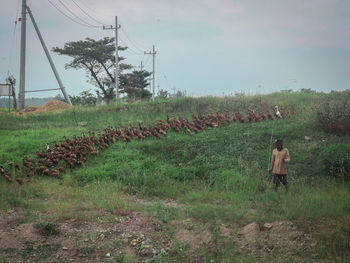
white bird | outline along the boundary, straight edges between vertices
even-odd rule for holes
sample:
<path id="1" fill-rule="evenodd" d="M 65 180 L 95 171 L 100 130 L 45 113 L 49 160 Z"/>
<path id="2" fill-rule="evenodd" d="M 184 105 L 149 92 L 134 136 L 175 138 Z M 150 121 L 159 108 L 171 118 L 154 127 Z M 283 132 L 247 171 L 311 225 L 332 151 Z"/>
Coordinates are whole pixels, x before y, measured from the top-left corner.
<path id="1" fill-rule="evenodd" d="M 282 116 L 278 108 L 278 106 L 276 106 L 274 107 L 275 115 L 276 117 L 281 118 L 282 118 Z"/>

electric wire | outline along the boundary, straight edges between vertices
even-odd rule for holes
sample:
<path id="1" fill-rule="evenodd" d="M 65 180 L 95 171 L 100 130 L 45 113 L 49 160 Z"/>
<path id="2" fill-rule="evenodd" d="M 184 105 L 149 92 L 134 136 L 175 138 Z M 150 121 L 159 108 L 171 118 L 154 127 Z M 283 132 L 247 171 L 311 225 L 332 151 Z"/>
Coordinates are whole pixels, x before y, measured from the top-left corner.
<path id="1" fill-rule="evenodd" d="M 119 39 L 121 43 L 122 42 L 127 48 L 125 51 L 130 54 L 133 55 L 140 55 L 144 53 L 138 52 L 136 51 L 129 46 L 128 48 L 128 46 L 124 40 L 119 36 L 118 37 L 118 41 Z"/>
<path id="2" fill-rule="evenodd" d="M 90 15 L 83 9 L 77 4 L 75 0 L 72 0 L 73 3 L 87 16 L 91 19 L 98 23 L 102 25 L 107 25 L 103 23 L 96 19 Z"/>
<path id="3" fill-rule="evenodd" d="M 137 52 L 137 51 L 130 49 L 130 47 L 128 47 L 123 39 L 118 35 L 118 40 L 128 48 L 126 50 L 122 50 L 132 55 L 140 55 L 142 54 Z M 113 38 L 115 38 L 110 31 L 107 31 L 109 35 Z M 132 51 L 134 52 L 131 52 Z"/>
<path id="4" fill-rule="evenodd" d="M 49 0 L 48 1 L 56 10 L 69 19 L 74 22 L 80 25 L 91 28 L 91 26 L 81 23 L 78 21 L 77 21 L 65 13 L 61 10 L 54 4 Z"/>
<path id="5" fill-rule="evenodd" d="M 104 17 L 104 14 L 102 14 L 95 11 L 97 10 L 94 10 L 84 3 L 84 1 L 79 1 L 79 0 L 77 1 L 81 4 L 79 5 L 82 5 L 86 8 L 90 10 L 90 12 L 95 14 L 97 17 L 101 17 L 103 15 Z"/>
<path id="6" fill-rule="evenodd" d="M 128 34 L 126 32 L 123 28 L 122 26 L 121 29 L 121 30 L 125 36 L 134 47 L 141 52 L 143 52 L 143 50 L 136 45 L 134 41 L 132 41 Z"/>
<path id="7" fill-rule="evenodd" d="M 76 18 L 80 20 L 82 22 L 92 27 L 98 28 L 102 26 L 99 26 L 93 25 L 89 23 L 82 19 L 78 16 L 72 11 L 60 0 L 58 0 L 65 9 Z"/>
<path id="8" fill-rule="evenodd" d="M 121 37 L 119 33 L 118 36 L 118 40 L 124 44 L 127 48 L 126 51 L 131 54 L 132 54 L 132 51 L 134 54 L 141 55 L 141 53 L 135 50 L 129 46 L 127 45 L 126 41 L 124 41 Z"/>

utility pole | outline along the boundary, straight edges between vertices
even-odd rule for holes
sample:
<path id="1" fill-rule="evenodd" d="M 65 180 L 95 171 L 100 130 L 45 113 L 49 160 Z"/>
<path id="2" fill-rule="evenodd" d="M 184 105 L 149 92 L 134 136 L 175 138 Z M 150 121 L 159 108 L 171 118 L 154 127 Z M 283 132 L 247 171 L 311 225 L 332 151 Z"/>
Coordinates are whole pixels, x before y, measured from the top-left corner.
<path id="1" fill-rule="evenodd" d="M 20 58 L 20 73 L 19 94 L 19 109 L 21 112 L 24 108 L 25 104 L 25 59 L 26 39 L 26 0 L 22 0 L 22 4 L 21 27 L 21 37 Z"/>
<path id="2" fill-rule="evenodd" d="M 27 6 L 28 13 L 33 24 L 35 29 L 43 48 L 55 76 L 61 90 L 67 103 L 71 105 L 72 105 L 70 99 L 65 90 L 65 88 L 62 82 L 54 64 L 49 52 L 43 39 L 40 32 L 35 20 L 29 7 Z"/>
<path id="3" fill-rule="evenodd" d="M 22 0 L 22 10 L 21 23 L 22 21 L 21 28 L 21 39 L 20 62 L 20 73 L 19 96 L 19 110 L 21 111 L 24 109 L 25 105 L 25 63 L 26 57 L 25 59 L 26 53 L 26 16 L 27 10 L 34 26 L 37 34 L 44 50 L 48 59 L 52 69 L 67 103 L 72 104 L 66 92 L 61 80 L 55 67 L 52 60 L 48 50 L 42 37 L 30 9 L 26 4 L 26 0 Z M 44 90 L 36 90 L 39 91 L 46 91 Z M 57 90 L 55 89 L 48 89 L 51 90 Z M 30 91 L 33 92 L 35 91 Z"/>
<path id="4" fill-rule="evenodd" d="M 119 98 L 119 70 L 118 51 L 118 29 L 122 26 L 118 25 L 118 18 L 119 17 L 115 16 L 115 27 L 112 26 L 108 27 L 103 26 L 103 29 L 106 30 L 110 29 L 115 30 L 115 61 L 114 74 L 116 90 L 116 98 Z"/>
<path id="5" fill-rule="evenodd" d="M 155 47 L 153 44 L 153 53 L 152 51 L 148 52 L 144 52 L 145 56 L 146 54 L 151 55 L 153 56 L 153 68 L 152 72 L 153 70 L 152 77 L 152 91 L 153 89 L 152 95 L 152 99 L 154 102 L 155 96 L 155 55 L 158 53 L 155 51 Z"/>
<path id="6" fill-rule="evenodd" d="M 142 72 L 143 70 L 143 62 L 141 60 L 140 69 Z"/>

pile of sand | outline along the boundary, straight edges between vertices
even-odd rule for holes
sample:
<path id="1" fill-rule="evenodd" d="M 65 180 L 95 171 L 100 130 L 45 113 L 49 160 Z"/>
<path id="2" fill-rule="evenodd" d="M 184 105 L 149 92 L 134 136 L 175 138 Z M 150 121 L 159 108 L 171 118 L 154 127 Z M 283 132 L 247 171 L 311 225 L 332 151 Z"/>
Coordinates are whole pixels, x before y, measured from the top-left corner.
<path id="1" fill-rule="evenodd" d="M 60 111 L 72 108 L 73 106 L 70 105 L 64 102 L 57 100 L 51 100 L 47 102 L 44 105 L 39 107 L 35 106 L 30 106 L 26 108 L 23 112 L 24 113 L 34 113 L 47 112 L 51 112 Z"/>

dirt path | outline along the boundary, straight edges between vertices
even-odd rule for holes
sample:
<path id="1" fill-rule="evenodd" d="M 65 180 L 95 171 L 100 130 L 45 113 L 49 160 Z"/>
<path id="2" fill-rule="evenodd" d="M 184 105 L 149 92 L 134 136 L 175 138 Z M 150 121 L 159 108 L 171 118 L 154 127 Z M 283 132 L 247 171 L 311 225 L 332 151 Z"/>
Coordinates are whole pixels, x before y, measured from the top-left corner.
<path id="1" fill-rule="evenodd" d="M 2 262 L 162 262 L 170 260 L 181 261 L 201 262 L 202 255 L 214 255 L 225 249 L 234 251 L 238 255 L 245 255 L 257 262 L 273 259 L 279 262 L 287 261 L 291 257 L 295 260 L 302 257 L 302 253 L 317 256 L 314 252 L 315 243 L 311 235 L 305 233 L 296 227 L 292 222 L 284 221 L 278 221 L 265 224 L 261 226 L 254 222 L 242 227 L 233 222 L 224 224 L 220 222 L 203 224 L 188 218 L 184 220 L 160 220 L 155 214 L 151 216 L 148 212 L 120 211 L 116 214 L 109 214 L 108 217 L 98 218 L 94 222 L 74 219 L 58 222 L 50 223 L 38 221 L 29 223 L 23 210 L 13 210 L 0 215 L 0 250 Z M 143 206 L 152 206 L 159 203 L 165 207 L 179 207 L 183 206 L 172 200 L 153 201 L 141 200 L 133 196 L 122 197 L 128 202 L 136 202 Z"/>

